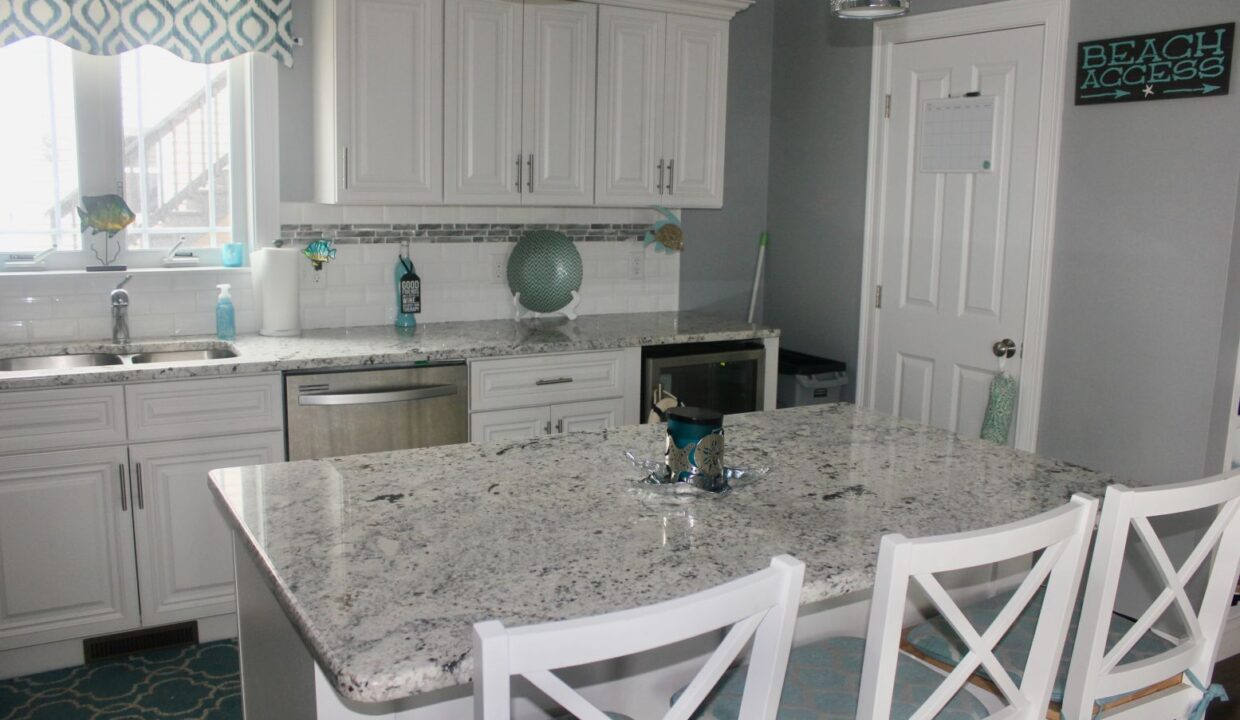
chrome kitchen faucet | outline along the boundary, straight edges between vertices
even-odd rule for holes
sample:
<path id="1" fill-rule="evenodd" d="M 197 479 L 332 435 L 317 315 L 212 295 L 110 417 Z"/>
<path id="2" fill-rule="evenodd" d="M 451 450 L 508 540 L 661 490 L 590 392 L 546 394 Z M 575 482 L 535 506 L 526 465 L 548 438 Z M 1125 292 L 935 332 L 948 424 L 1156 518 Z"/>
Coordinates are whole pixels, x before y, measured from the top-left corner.
<path id="1" fill-rule="evenodd" d="M 117 344 L 128 344 L 130 340 L 130 335 L 128 319 L 129 295 L 127 291 L 122 288 L 132 279 L 133 275 L 127 275 L 110 293 L 112 321 L 112 343 Z"/>

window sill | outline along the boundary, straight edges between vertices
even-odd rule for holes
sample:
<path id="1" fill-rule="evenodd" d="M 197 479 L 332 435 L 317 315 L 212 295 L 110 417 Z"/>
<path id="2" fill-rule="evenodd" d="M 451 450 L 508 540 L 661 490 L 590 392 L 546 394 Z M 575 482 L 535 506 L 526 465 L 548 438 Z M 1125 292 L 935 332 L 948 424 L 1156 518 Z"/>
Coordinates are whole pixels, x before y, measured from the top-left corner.
<path id="1" fill-rule="evenodd" d="M 212 273 L 235 274 L 249 274 L 251 270 L 250 266 L 236 267 L 202 265 L 191 267 L 151 267 L 129 268 L 123 271 L 103 271 L 89 272 L 82 269 L 52 269 L 33 271 L 5 271 L 0 266 L 0 278 L 7 277 L 21 277 L 25 278 L 42 277 L 84 276 L 91 277 L 105 277 L 122 275 L 131 273 L 139 275 L 172 273 L 177 274 Z"/>

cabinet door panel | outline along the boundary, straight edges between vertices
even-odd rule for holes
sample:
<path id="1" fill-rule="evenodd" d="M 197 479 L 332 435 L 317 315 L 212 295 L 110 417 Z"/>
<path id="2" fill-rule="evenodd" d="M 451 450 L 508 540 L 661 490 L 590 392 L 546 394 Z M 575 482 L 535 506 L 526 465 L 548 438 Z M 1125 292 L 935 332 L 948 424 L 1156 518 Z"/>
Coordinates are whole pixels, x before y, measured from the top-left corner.
<path id="1" fill-rule="evenodd" d="M 523 81 L 523 145 L 527 158 L 525 204 L 588 205 L 594 201 L 594 127 L 596 64 L 597 6 L 589 3 L 558 0 L 527 0 L 524 7 Z"/>
<path id="2" fill-rule="evenodd" d="M 723 21 L 669 14 L 667 23 L 666 92 L 664 123 L 664 156 L 670 160 L 666 183 L 665 204 L 677 207 L 722 207 L 723 188 L 729 23 Z"/>
<path id="3" fill-rule="evenodd" d="M 536 437 L 547 434 L 551 417 L 549 407 L 540 407 L 473 413 L 471 417 L 471 425 L 470 438 L 471 442 L 485 442 L 518 440 Z"/>
<path id="4" fill-rule="evenodd" d="M 553 430 L 564 433 L 611 428 L 620 426 L 624 408 L 624 401 L 620 398 L 601 400 L 556 405 L 551 407 L 551 417 Z"/>
<path id="5" fill-rule="evenodd" d="M 139 626 L 138 599 L 135 589 L 134 543 L 130 512 L 122 509 L 122 469 L 128 461 L 124 447 L 102 448 L 5 457 L 0 468 L 0 650 L 75 637 L 122 631 Z"/>
<path id="6" fill-rule="evenodd" d="M 134 475 L 135 503 L 134 527 L 136 536 L 143 625 L 151 626 L 234 611 L 233 566 L 231 548 L 231 533 L 208 488 L 207 472 L 217 468 L 270 463 L 283 461 L 283 436 L 278 431 L 245 436 L 155 443 L 131 446 L 130 453 Z"/>
<path id="7" fill-rule="evenodd" d="M 524 166 L 521 148 L 522 3 L 509 0 L 447 0 L 445 8 L 445 199 L 450 204 L 520 204 L 521 198 L 517 183 L 518 161 Z"/>
<path id="8" fill-rule="evenodd" d="M 342 195 L 345 200 L 405 202 L 439 202 L 442 198 L 442 115 L 434 110 L 442 96 L 442 0 L 354 0 L 346 5 L 349 9 L 348 54 L 339 65 L 343 137 L 349 152 Z"/>
<path id="9" fill-rule="evenodd" d="M 596 187 L 596 205 L 639 205 L 658 202 L 660 181 L 658 167 L 663 158 L 662 119 L 666 15 L 661 13 L 605 6 L 599 8 L 599 63 L 597 96 Z"/>

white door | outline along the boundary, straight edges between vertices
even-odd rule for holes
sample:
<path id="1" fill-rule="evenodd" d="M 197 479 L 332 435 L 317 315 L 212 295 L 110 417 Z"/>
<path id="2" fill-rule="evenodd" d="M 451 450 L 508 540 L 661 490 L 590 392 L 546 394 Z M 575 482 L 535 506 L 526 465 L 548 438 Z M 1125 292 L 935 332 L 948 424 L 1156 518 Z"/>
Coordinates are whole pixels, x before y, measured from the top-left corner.
<path id="1" fill-rule="evenodd" d="M 526 155 L 524 205 L 591 205 L 594 199 L 594 169 L 597 6 L 590 3 L 560 0 L 527 0 L 524 7 L 523 80 L 523 148 Z"/>
<path id="2" fill-rule="evenodd" d="M 563 433 L 619 427 L 624 410 L 624 399 L 612 399 L 560 404 L 551 407 L 551 422 L 555 432 Z"/>
<path id="3" fill-rule="evenodd" d="M 881 137 L 884 155 L 875 237 L 881 297 L 871 336 L 870 399 L 876 409 L 973 437 L 979 433 L 992 377 L 999 367 L 991 345 L 1011 338 L 1019 349 L 1024 335 L 1038 145 L 1044 29 L 1043 25 L 947 38 L 895 44 L 889 74 L 890 115 Z M 996 102 L 991 168 L 973 172 L 932 172 L 922 169 L 924 102 L 975 92 Z M 1019 354 L 1006 365 L 1009 374 L 1020 376 Z"/>
<path id="4" fill-rule="evenodd" d="M 666 14 L 662 13 L 603 5 L 599 9 L 596 168 L 596 204 L 630 206 L 658 203 L 662 188 L 664 99 Z"/>
<path id="5" fill-rule="evenodd" d="M 230 530 L 208 488 L 207 474 L 211 469 L 281 462 L 284 458 L 282 432 L 271 432 L 240 436 L 143 444 L 130 447 L 134 503 L 134 522 L 143 626 L 152 626 L 232 612 L 235 608 L 234 574 Z"/>
<path id="6" fill-rule="evenodd" d="M 666 70 L 663 156 L 665 163 L 664 204 L 679 208 L 698 207 L 721 207 L 723 202 L 726 103 L 727 87 L 729 23 L 725 21 L 671 14 L 667 20 Z"/>
<path id="7" fill-rule="evenodd" d="M 437 203 L 442 201 L 442 114 L 436 111 L 442 96 L 443 70 L 443 0 L 353 0 L 338 4 L 337 40 L 339 51 L 337 57 L 338 122 L 343 143 L 339 201 L 383 203 Z"/>
<path id="8" fill-rule="evenodd" d="M 546 406 L 511 410 L 502 410 L 473 413 L 470 418 L 470 442 L 481 442 L 504 441 L 526 439 L 549 434 L 552 430 L 550 409 Z"/>
<path id="9" fill-rule="evenodd" d="M 514 0 L 445 0 L 444 158 L 445 200 L 448 204 L 512 205 L 521 203 L 519 176 L 526 164 L 521 149 L 522 3 Z"/>
<path id="10" fill-rule="evenodd" d="M 0 462 L 0 650 L 71 638 L 122 631 L 139 626 L 132 520 L 126 479 L 127 455 L 124 446 L 11 456 Z"/>

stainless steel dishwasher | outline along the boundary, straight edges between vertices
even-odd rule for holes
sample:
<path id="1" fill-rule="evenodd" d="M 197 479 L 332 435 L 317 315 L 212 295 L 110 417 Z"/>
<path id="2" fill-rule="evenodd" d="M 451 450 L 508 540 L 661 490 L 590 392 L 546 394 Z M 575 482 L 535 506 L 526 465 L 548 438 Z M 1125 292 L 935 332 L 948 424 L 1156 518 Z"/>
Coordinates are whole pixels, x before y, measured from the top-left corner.
<path id="1" fill-rule="evenodd" d="M 468 441 L 467 392 L 467 370 L 462 362 L 369 370 L 348 370 L 308 374 L 288 373 L 285 378 L 288 460 L 308 459 L 459 443 Z"/>

